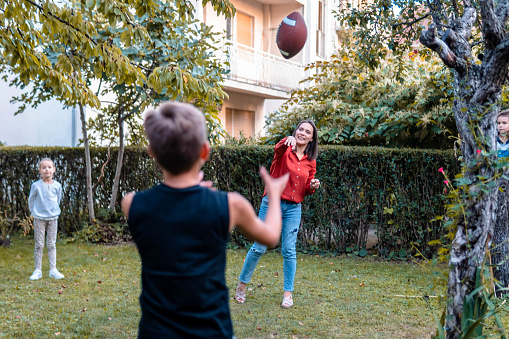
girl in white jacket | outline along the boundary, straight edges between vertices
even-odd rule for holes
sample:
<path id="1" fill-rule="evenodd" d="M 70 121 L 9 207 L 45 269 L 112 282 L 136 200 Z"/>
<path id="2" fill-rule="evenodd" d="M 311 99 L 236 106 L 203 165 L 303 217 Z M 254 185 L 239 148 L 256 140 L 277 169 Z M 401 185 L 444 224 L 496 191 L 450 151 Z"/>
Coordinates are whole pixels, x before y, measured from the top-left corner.
<path id="1" fill-rule="evenodd" d="M 35 269 L 30 279 L 35 280 L 42 278 L 41 264 L 44 245 L 44 237 L 46 232 L 46 245 L 48 250 L 48 254 L 50 269 L 49 274 L 50 278 L 61 279 L 65 276 L 59 272 L 56 267 L 56 246 L 55 246 L 57 234 L 58 218 L 61 212 L 59 205 L 61 200 L 62 190 L 62 186 L 56 181 L 52 179 L 55 172 L 55 167 L 53 161 L 48 158 L 43 158 L 39 164 L 39 171 L 41 175 L 41 179 L 32 184 L 28 202 L 31 214 L 34 218 L 34 227 L 35 249 L 34 254 L 35 260 Z"/>

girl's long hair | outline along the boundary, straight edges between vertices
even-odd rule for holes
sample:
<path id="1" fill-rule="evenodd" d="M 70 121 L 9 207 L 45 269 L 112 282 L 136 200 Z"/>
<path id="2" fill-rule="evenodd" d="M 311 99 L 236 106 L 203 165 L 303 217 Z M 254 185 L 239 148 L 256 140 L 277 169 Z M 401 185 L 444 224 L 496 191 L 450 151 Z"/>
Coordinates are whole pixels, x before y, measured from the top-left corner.
<path id="1" fill-rule="evenodd" d="M 313 121 L 309 120 L 303 120 L 298 123 L 298 124 L 295 130 L 294 131 L 292 136 L 295 137 L 297 131 L 301 124 L 306 123 L 310 124 L 313 128 L 313 132 L 312 141 L 309 142 L 305 149 L 304 154 L 307 155 L 310 160 L 314 160 L 317 158 L 318 152 L 318 147 L 317 130 L 316 126 Z"/>

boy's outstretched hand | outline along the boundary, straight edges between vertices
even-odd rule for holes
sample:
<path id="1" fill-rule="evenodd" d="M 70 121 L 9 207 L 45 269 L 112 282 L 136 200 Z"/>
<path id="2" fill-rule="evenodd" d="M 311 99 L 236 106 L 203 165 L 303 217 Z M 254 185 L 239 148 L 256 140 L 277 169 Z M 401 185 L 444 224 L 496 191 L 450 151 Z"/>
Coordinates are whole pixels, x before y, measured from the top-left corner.
<path id="1" fill-rule="evenodd" d="M 218 190 L 214 187 L 213 186 L 213 182 L 211 181 L 203 181 L 204 175 L 203 171 L 201 171 L 200 170 L 199 175 L 200 186 L 209 188 L 210 189 L 215 191 Z"/>
<path id="2" fill-rule="evenodd" d="M 266 191 L 270 201 L 270 197 L 276 197 L 280 198 L 282 193 L 285 188 L 289 178 L 289 172 L 278 178 L 272 178 L 266 168 L 262 166 L 260 169 L 260 175 L 264 182 Z"/>

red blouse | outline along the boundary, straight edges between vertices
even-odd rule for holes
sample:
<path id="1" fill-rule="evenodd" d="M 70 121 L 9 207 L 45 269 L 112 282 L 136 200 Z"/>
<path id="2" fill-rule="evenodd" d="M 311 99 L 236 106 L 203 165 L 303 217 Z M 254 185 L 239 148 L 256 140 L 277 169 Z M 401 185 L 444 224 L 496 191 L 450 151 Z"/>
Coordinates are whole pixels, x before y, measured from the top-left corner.
<path id="1" fill-rule="evenodd" d="M 289 179 L 285 189 L 282 194 L 281 199 L 291 202 L 300 203 L 302 202 L 305 196 L 313 194 L 315 190 L 310 188 L 310 182 L 314 178 L 316 171 L 316 160 L 309 160 L 306 154 L 299 160 L 292 148 L 284 144 L 287 138 L 286 137 L 276 144 L 274 158 L 270 170 L 271 177 L 276 178 L 281 176 L 286 173 L 290 173 Z"/>

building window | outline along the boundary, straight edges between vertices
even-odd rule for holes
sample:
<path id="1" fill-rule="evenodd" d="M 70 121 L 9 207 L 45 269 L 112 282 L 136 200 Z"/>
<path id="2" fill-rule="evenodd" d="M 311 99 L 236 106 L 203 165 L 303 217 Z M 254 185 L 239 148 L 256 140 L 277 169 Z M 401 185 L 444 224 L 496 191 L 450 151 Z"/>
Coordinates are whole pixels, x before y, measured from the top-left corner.
<path id="1" fill-rule="evenodd" d="M 247 15 L 237 11 L 236 15 L 237 27 L 236 31 L 237 37 L 237 43 L 241 44 L 246 46 L 253 47 L 253 24 L 254 20 L 252 16 Z"/>
<path id="2" fill-rule="evenodd" d="M 242 132 L 243 136 L 248 138 L 254 136 L 254 111 L 240 110 L 226 108 L 226 129 L 229 134 L 235 138 L 239 138 Z"/>
<path id="3" fill-rule="evenodd" d="M 319 56 L 324 57 L 325 55 L 325 4 L 324 2 L 319 0 L 318 3 L 318 24 L 316 34 L 316 54 Z"/>

